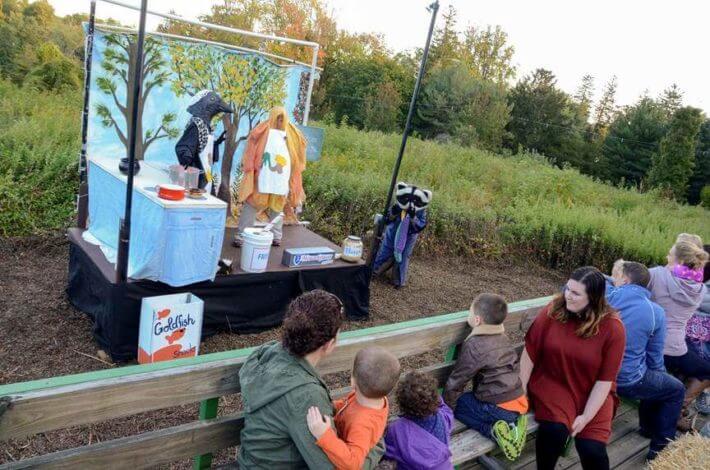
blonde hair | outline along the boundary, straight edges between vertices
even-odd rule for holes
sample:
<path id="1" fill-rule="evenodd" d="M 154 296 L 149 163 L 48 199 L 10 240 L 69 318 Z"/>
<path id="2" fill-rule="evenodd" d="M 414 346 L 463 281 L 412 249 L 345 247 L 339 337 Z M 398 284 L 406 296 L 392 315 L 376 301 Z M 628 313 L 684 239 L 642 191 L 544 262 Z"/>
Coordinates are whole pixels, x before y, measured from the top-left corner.
<path id="1" fill-rule="evenodd" d="M 676 239 L 676 243 L 683 241 L 691 243 L 697 246 L 698 248 L 703 249 L 703 243 L 702 239 L 699 235 L 687 233 L 680 233 Z"/>
<path id="2" fill-rule="evenodd" d="M 673 253 L 678 263 L 686 266 L 692 269 L 703 269 L 710 255 L 700 246 L 697 245 L 693 242 L 686 239 L 676 242 L 672 249 Z"/>

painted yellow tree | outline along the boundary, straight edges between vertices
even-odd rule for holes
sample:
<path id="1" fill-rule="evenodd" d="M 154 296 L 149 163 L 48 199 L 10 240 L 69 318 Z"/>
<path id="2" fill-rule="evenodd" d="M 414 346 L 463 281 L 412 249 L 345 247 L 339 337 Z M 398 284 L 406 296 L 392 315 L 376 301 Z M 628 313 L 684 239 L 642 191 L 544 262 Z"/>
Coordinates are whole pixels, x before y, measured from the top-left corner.
<path id="1" fill-rule="evenodd" d="M 284 70 L 270 62 L 257 55 L 238 53 L 205 45 L 174 42 L 169 47 L 173 68 L 175 73 L 171 88 L 178 96 L 193 95 L 203 89 L 210 89 L 220 94 L 223 99 L 233 107 L 235 113 L 222 115 L 221 119 L 225 132 L 225 145 L 219 181 L 218 197 L 229 204 L 228 214 L 236 216 L 233 198 L 235 186 L 232 181 L 234 155 L 240 143 L 247 138 L 251 131 L 268 110 L 275 106 L 283 104 L 286 96 Z"/>

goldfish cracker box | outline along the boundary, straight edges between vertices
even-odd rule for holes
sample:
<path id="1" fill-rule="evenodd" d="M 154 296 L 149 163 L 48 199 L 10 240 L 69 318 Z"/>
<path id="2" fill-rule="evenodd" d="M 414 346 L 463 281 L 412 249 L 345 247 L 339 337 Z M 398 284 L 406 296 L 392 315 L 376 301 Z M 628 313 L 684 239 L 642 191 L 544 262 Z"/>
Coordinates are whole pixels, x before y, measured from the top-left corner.
<path id="1" fill-rule="evenodd" d="M 204 302 L 190 292 L 170 295 L 143 298 L 141 309 L 138 352 L 138 363 L 149 363 L 196 356 L 199 350 L 203 318 Z"/>

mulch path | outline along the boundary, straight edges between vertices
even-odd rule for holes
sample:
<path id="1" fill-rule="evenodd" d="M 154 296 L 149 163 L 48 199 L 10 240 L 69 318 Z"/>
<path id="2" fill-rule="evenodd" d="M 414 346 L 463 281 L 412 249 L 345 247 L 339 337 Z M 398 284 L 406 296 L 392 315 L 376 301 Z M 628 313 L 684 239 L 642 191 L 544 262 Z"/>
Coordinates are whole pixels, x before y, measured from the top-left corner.
<path id="1" fill-rule="evenodd" d="M 69 303 L 64 292 L 67 274 L 68 244 L 63 234 L 0 240 L 0 384 L 4 384 L 120 366 L 103 362 L 97 353 L 97 345 L 92 338 L 92 324 L 89 318 Z M 347 322 L 343 329 L 351 330 L 467 309 L 472 299 L 480 292 L 494 292 L 504 295 L 509 302 L 548 295 L 558 290 L 564 281 L 563 274 L 526 262 L 509 263 L 492 260 L 449 257 L 414 258 L 411 264 L 409 286 L 398 291 L 380 279 L 371 285 L 371 317 L 368 321 Z M 197 404 L 150 412 L 102 423 L 45 433 L 26 439 L 0 443 L 0 464 L 36 455 L 180 424 L 193 420 L 197 417 Z M 256 334 L 240 335 L 224 333 L 205 339 L 200 352 L 207 353 L 257 345 L 280 336 L 280 328 Z M 439 351 L 403 361 L 404 370 L 420 367 L 442 357 Z M 240 408 L 239 396 L 221 399 L 220 413 L 232 412 Z M 347 374 L 336 374 L 327 380 L 334 387 L 345 386 L 348 381 Z M 179 462 L 165 468 L 189 468 L 191 462 Z M 217 455 L 216 462 L 228 459 L 228 450 Z"/>

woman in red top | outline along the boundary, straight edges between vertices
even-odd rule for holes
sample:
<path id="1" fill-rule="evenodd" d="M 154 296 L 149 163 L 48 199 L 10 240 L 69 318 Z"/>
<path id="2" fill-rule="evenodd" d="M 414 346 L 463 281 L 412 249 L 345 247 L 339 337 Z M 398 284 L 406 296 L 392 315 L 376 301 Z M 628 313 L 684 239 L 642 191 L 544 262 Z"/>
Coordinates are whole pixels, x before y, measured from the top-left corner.
<path id="1" fill-rule="evenodd" d="M 526 345 L 521 358 L 520 372 L 523 385 L 528 394 L 539 425 L 536 438 L 536 457 L 538 468 L 542 470 L 553 469 L 559 457 L 564 451 L 571 435 L 574 439 L 583 469 L 601 470 L 610 468 L 606 447 L 611 431 L 611 423 L 616 410 L 615 381 L 619 371 L 625 347 L 625 330 L 618 316 L 605 301 L 605 279 L 602 273 L 594 267 L 582 267 L 573 272 L 565 287 L 564 294 L 557 295 L 550 304 L 539 313 L 526 336 Z"/>

